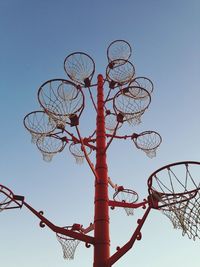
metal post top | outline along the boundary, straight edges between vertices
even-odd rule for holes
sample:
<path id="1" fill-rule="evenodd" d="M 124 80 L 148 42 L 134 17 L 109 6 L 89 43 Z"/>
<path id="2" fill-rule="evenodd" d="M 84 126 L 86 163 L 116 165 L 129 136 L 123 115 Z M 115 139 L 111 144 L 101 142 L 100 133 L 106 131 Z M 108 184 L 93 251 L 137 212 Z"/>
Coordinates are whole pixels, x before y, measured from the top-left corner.
<path id="1" fill-rule="evenodd" d="M 97 79 L 98 77 L 98 81 L 102 81 L 103 79 L 103 75 L 102 74 L 98 74 Z"/>

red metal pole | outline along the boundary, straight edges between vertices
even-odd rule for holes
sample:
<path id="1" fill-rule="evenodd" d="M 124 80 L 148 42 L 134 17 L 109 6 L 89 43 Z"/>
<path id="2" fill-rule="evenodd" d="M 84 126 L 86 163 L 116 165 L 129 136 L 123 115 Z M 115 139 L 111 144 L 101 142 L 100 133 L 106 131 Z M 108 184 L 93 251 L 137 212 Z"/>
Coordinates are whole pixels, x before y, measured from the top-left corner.
<path id="1" fill-rule="evenodd" d="M 108 172 L 106 160 L 106 143 L 105 122 L 104 105 L 103 82 L 103 76 L 98 74 L 97 97 L 97 117 L 96 121 L 97 125 L 96 132 L 96 165 L 95 169 L 98 177 L 95 182 L 95 204 L 94 227 L 94 237 L 95 241 L 94 248 L 94 267 L 107 267 L 108 262 L 110 255 L 110 249 L 109 226 L 109 213 L 108 182 Z"/>

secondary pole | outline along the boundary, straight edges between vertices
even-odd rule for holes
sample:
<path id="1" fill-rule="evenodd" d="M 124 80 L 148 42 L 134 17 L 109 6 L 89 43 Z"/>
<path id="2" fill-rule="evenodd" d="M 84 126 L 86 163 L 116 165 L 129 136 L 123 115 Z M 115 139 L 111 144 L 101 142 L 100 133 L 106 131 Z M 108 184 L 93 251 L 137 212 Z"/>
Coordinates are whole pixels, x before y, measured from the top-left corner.
<path id="1" fill-rule="evenodd" d="M 109 226 L 109 213 L 108 182 L 108 171 L 106 159 L 106 144 L 105 123 L 104 102 L 103 83 L 104 83 L 102 75 L 98 75 L 97 96 L 97 101 L 96 138 L 96 167 L 95 167 L 98 179 L 96 179 L 95 184 L 95 204 L 94 227 L 94 236 L 95 240 L 94 249 L 94 267 L 107 267 L 109 256 L 110 258 L 110 249 Z"/>

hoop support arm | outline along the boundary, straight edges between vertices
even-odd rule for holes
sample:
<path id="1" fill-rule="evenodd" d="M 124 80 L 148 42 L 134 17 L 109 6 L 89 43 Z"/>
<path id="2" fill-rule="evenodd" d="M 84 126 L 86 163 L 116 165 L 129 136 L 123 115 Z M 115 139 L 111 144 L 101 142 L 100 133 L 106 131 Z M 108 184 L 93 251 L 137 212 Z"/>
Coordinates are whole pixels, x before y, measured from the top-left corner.
<path id="1" fill-rule="evenodd" d="M 80 140 L 71 133 L 65 129 L 64 128 L 64 132 L 68 134 L 72 139 L 72 141 L 80 142 L 78 141 Z"/>
<path id="2" fill-rule="evenodd" d="M 81 137 L 78 127 L 76 126 L 77 133 L 79 137 L 81 145 L 82 145 L 82 147 L 84 154 L 89 166 L 91 169 L 96 179 L 98 180 L 98 176 L 97 174 L 94 166 L 87 154 L 86 152 L 84 143 L 82 138 Z"/>
<path id="3" fill-rule="evenodd" d="M 21 208 L 23 206 L 24 202 L 24 196 L 18 195 L 13 195 L 13 200 L 18 206 L 19 204 L 19 208 Z"/>
<path id="4" fill-rule="evenodd" d="M 97 113 L 97 107 L 94 100 L 90 87 L 88 88 L 91 100 L 95 110 L 96 110 Z"/>
<path id="5" fill-rule="evenodd" d="M 122 136 L 114 135 L 113 137 L 113 134 L 106 134 L 106 137 L 109 137 L 119 139 L 125 139 L 130 138 L 131 139 L 133 135 L 126 135 Z M 135 135 L 136 135 L 136 134 L 135 133 Z"/>
<path id="6" fill-rule="evenodd" d="M 118 185 L 113 183 L 110 177 L 108 177 L 108 182 L 113 189 L 117 190 L 118 186 Z"/>
<path id="7" fill-rule="evenodd" d="M 84 234 L 86 234 L 94 230 L 94 225 L 95 224 L 91 223 L 90 224 L 87 228 L 83 228 L 81 229 Z"/>
<path id="8" fill-rule="evenodd" d="M 135 209 L 140 207 L 145 208 L 145 207 L 148 202 L 148 200 L 144 200 L 143 202 L 137 203 L 130 203 L 115 201 L 109 200 L 109 206 L 114 207 L 118 207 L 129 208 L 133 208 Z"/>
<path id="9" fill-rule="evenodd" d="M 111 266 L 117 261 L 127 252 L 131 249 L 133 245 L 136 240 L 140 240 L 142 236 L 140 231 L 151 209 L 151 207 L 149 206 L 141 219 L 138 220 L 138 225 L 130 240 L 122 247 L 118 249 L 118 251 L 109 258 L 108 262 L 108 266 Z"/>
<path id="10" fill-rule="evenodd" d="M 117 129 L 118 129 L 119 121 L 116 126 L 112 135 L 111 136 L 110 140 L 109 140 L 105 149 L 106 151 L 108 148 L 111 144 L 116 135 Z"/>
<path id="11" fill-rule="evenodd" d="M 40 219 L 42 223 L 49 227 L 50 229 L 56 233 L 58 233 L 71 237 L 75 239 L 77 239 L 86 243 L 93 244 L 94 244 L 94 238 L 90 236 L 88 236 L 84 234 L 69 230 L 62 227 L 59 227 L 55 225 L 52 223 L 47 219 L 39 212 L 38 212 L 28 204 L 26 202 L 22 203 L 35 215 Z"/>
<path id="12" fill-rule="evenodd" d="M 2 203 L 0 203 L 0 208 L 3 207 L 2 209 L 7 209 L 5 210 L 10 209 L 21 208 L 23 206 L 24 200 L 24 196 L 17 195 L 13 194 L 13 192 L 8 188 L 6 186 L 0 185 L 0 193 L 4 194 L 9 200 L 6 201 Z M 5 191 L 2 189 L 6 189 L 10 194 L 9 194 Z M 16 204 L 16 206 L 9 206 L 12 204 Z"/>
<path id="13" fill-rule="evenodd" d="M 88 142 L 90 142 L 90 139 L 88 138 L 83 138 L 82 140 L 83 144 L 87 146 L 93 150 L 96 150 L 96 146 L 92 145 Z"/>

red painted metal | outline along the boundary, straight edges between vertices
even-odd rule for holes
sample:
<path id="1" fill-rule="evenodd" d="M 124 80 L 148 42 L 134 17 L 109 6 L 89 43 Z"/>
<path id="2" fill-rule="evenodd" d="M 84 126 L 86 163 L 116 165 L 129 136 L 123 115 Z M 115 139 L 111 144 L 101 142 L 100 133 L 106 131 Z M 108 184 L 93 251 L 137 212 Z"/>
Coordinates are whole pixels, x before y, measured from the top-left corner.
<path id="1" fill-rule="evenodd" d="M 98 179 L 96 179 L 95 184 L 95 204 L 94 227 L 94 237 L 95 241 L 94 248 L 94 267 L 103 267 L 107 266 L 108 260 L 110 256 L 110 249 L 109 226 L 109 208 L 108 201 L 109 203 L 108 192 L 108 170 L 106 160 L 106 144 L 105 121 L 104 106 L 103 79 L 103 75 L 98 75 L 97 96 L 97 101 L 96 138 L 96 165 L 95 167 Z"/>
<path id="2" fill-rule="evenodd" d="M 114 188 L 121 188 L 116 185 L 114 185 L 108 175 L 108 169 L 106 157 L 107 149 L 113 138 L 124 139 L 133 137 L 131 136 L 117 136 L 115 131 L 113 135 L 106 134 L 105 123 L 105 110 L 104 89 L 103 87 L 104 81 L 102 74 L 98 75 L 97 92 L 97 104 L 96 109 L 97 113 L 96 122 L 96 130 L 90 138 L 82 138 L 77 125 L 76 127 L 78 138 L 77 138 L 72 134 L 64 130 L 73 140 L 81 144 L 87 161 L 95 177 L 94 219 L 94 223 L 84 230 L 85 231 L 78 232 L 71 230 L 57 226 L 44 217 L 42 211 L 38 212 L 23 200 L 23 205 L 31 211 L 36 216 L 40 219 L 40 226 L 43 227 L 47 226 L 54 232 L 85 242 L 87 248 L 90 244 L 94 246 L 94 262 L 93 267 L 110 267 L 128 251 L 133 245 L 135 241 L 141 239 L 141 233 L 140 231 L 151 208 L 151 206 L 149 206 L 142 219 L 138 221 L 138 226 L 130 239 L 122 248 L 118 248 L 117 252 L 110 256 L 110 247 L 109 224 L 109 207 L 119 207 L 140 208 L 138 207 L 146 208 L 146 204 L 149 204 L 149 199 L 139 203 L 127 203 L 109 200 L 108 191 L 108 186 L 110 185 Z M 87 155 L 84 147 L 90 142 L 96 142 L 96 146 L 91 145 L 96 152 L 96 165 L 94 166 Z M 87 233 L 94 230 L 94 237 L 87 235 Z M 78 224 L 72 226 L 81 228 L 83 231 L 82 225 Z M 107 137 L 111 137 L 110 141 L 107 143 Z M 96 138 L 92 139 L 95 133 L 96 131 Z"/>
<path id="3" fill-rule="evenodd" d="M 141 219 L 138 220 L 138 225 L 135 231 L 129 241 L 122 247 L 118 249 L 118 251 L 109 258 L 108 265 L 106 266 L 111 266 L 117 261 L 126 253 L 131 249 L 136 240 L 140 240 L 142 236 L 141 233 L 141 229 L 151 209 L 151 207 L 149 206 Z"/>
<path id="4" fill-rule="evenodd" d="M 94 244 L 94 238 L 85 234 L 79 233 L 74 231 L 68 230 L 62 227 L 57 226 L 51 222 L 46 218 L 43 216 L 43 212 L 39 212 L 37 211 L 27 203 L 24 201 L 23 205 L 27 208 L 41 220 L 42 225 L 46 225 L 47 226 L 53 231 L 56 233 L 62 234 L 79 240 L 90 244 Z"/>
<path id="5" fill-rule="evenodd" d="M 146 205 L 147 203 L 148 205 L 148 200 L 144 200 L 143 202 L 135 203 L 130 203 L 115 201 L 109 200 L 109 206 L 113 207 L 117 207 L 130 208 L 136 209 L 141 207 L 145 207 Z"/>
<path id="6" fill-rule="evenodd" d="M 97 106 L 95 103 L 95 108 L 97 112 L 96 123 L 96 129 L 90 137 L 86 138 L 82 138 L 77 125 L 75 125 L 78 137 L 76 137 L 65 129 L 62 131 L 69 135 L 70 139 L 63 137 L 61 138 L 63 142 L 67 143 L 70 141 L 81 144 L 81 147 L 85 155 L 85 157 L 95 177 L 94 215 L 94 221 L 88 228 L 84 229 L 81 224 L 74 224 L 70 230 L 65 227 L 61 227 L 57 226 L 43 216 L 43 211 L 39 212 L 25 202 L 23 197 L 12 194 L 9 197 L 11 202 L 22 201 L 20 208 L 23 205 L 31 211 L 36 216 L 40 219 L 40 226 L 43 227 L 48 226 L 55 234 L 60 234 L 85 242 L 86 247 L 94 246 L 94 260 L 93 267 L 110 267 L 126 253 L 133 245 L 135 241 L 141 239 L 141 229 L 151 209 L 156 207 L 151 198 L 145 199 L 139 203 L 127 203 L 109 200 L 108 191 L 108 186 L 111 185 L 115 190 L 119 190 L 121 188 L 114 184 L 108 176 L 108 169 L 106 157 L 107 149 L 114 138 L 123 139 L 131 138 L 137 134 L 121 136 L 116 135 L 116 131 L 111 135 L 106 133 L 105 122 L 106 108 L 105 110 L 104 88 L 103 89 L 104 81 L 103 75 L 98 75 L 97 90 Z M 141 207 L 145 209 L 147 203 L 148 207 L 141 220 L 138 220 L 138 225 L 129 241 L 123 246 L 117 249 L 117 252 L 110 256 L 110 246 L 109 223 L 109 207 L 133 208 L 136 209 Z M 96 152 L 96 165 L 94 166 L 87 154 L 84 146 L 88 146 Z M 94 237 L 87 235 L 90 231 L 94 231 Z M 59 138 L 58 133 L 54 133 L 54 138 Z M 77 228 L 82 230 L 79 232 L 75 231 Z M 88 144 L 91 142 L 96 144 L 94 145 Z M 96 132 L 96 137 L 92 138 L 95 134 Z M 107 142 L 107 138 L 111 139 Z"/>

